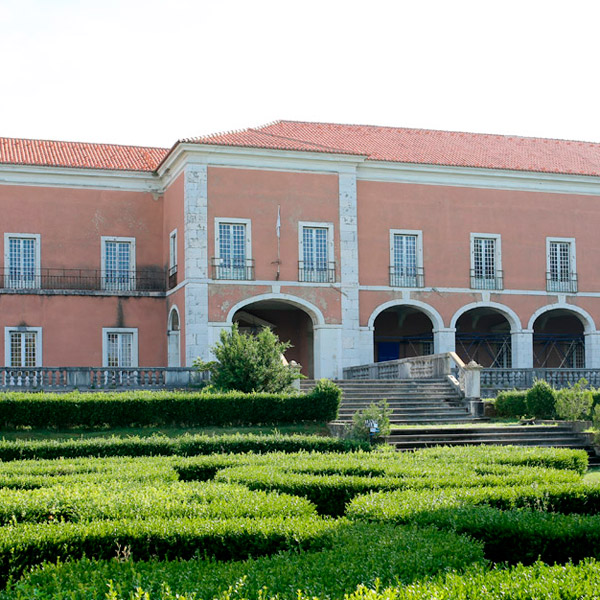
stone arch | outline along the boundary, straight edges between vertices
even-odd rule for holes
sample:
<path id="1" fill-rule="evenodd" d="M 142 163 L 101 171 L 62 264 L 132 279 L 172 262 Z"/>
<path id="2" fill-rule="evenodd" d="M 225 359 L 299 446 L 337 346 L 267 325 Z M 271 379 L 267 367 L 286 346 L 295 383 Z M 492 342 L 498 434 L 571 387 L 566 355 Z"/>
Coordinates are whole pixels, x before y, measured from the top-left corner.
<path id="1" fill-rule="evenodd" d="M 504 305 L 493 302 L 475 302 L 466 305 L 457 310 L 451 319 L 450 328 L 456 328 L 456 324 L 459 318 L 468 311 L 479 308 L 489 308 L 497 311 L 504 316 L 510 325 L 512 334 L 522 329 L 521 321 L 515 311 Z"/>
<path id="2" fill-rule="evenodd" d="M 320 309 L 313 304 L 299 297 L 287 294 L 268 293 L 250 297 L 243 300 L 234 305 L 228 312 L 226 322 L 230 326 L 233 322 L 233 318 L 236 312 L 248 305 L 260 302 L 266 300 L 273 300 L 287 303 L 306 312 L 312 320 L 314 327 L 325 325 L 325 319 Z"/>
<path id="3" fill-rule="evenodd" d="M 444 327 L 443 319 L 437 310 L 425 303 L 414 300 L 395 299 L 380 305 L 372 312 L 368 322 L 368 327 L 373 329 L 375 320 L 381 313 L 390 308 L 398 306 L 405 306 L 419 309 L 431 319 L 434 331 L 445 328 Z"/>
<path id="4" fill-rule="evenodd" d="M 535 311 L 531 317 L 528 324 L 528 330 L 534 330 L 534 324 L 538 317 L 547 312 L 554 310 L 560 310 L 572 312 L 581 322 L 584 328 L 584 333 L 592 333 L 596 331 L 596 327 L 593 319 L 589 313 L 583 309 L 577 306 L 565 303 L 557 303 L 544 306 Z"/>

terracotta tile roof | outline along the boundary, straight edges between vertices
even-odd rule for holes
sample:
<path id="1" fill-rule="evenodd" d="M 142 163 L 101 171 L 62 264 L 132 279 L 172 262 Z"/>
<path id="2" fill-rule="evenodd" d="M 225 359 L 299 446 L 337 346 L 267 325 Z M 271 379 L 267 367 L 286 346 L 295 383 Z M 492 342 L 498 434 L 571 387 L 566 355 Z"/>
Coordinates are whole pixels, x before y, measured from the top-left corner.
<path id="1" fill-rule="evenodd" d="M 0 163 L 24 165 L 100 169 L 153 172 L 168 153 L 168 149 L 118 145 L 38 140 L 7 138 L 0 138 Z"/>
<path id="2" fill-rule="evenodd" d="M 364 156 L 371 160 L 392 162 L 469 167 L 600 176 L 600 144 L 574 141 L 416 129 L 358 125 L 287 121 L 277 121 L 258 128 L 205 136 L 181 141 L 204 144 L 348 154 Z"/>

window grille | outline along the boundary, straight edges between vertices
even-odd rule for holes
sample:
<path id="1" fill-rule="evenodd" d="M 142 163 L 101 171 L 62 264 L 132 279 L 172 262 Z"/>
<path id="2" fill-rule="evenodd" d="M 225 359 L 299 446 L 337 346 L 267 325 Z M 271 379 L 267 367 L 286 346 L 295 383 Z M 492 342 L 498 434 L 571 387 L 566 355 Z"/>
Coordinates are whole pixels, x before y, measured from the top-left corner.
<path id="1" fill-rule="evenodd" d="M 423 284 L 419 281 L 420 269 L 418 268 L 417 249 L 417 235 L 394 234 L 393 239 L 393 265 L 390 271 L 390 285 L 402 287 L 419 287 Z"/>
<path id="2" fill-rule="evenodd" d="M 25 368 L 37 366 L 37 336 L 36 332 L 24 332 L 14 331 L 10 333 L 10 355 L 11 367 L 21 367 Z"/>
<path id="3" fill-rule="evenodd" d="M 559 241 L 549 241 L 549 248 L 547 282 L 547 290 L 559 292 L 577 292 L 577 276 L 575 272 L 573 261 L 573 248 L 571 242 Z"/>
<path id="4" fill-rule="evenodd" d="M 15 288 L 31 288 L 36 287 L 36 271 L 38 267 L 36 264 L 36 238 L 10 238 L 9 240 L 9 255 L 8 259 L 9 277 L 9 282 L 8 287 Z"/>
<path id="5" fill-rule="evenodd" d="M 246 256 L 246 225 L 238 223 L 219 223 L 219 256 L 215 263 L 215 279 L 224 279 L 243 280 L 252 279 L 252 269 L 248 268 Z"/>
<path id="6" fill-rule="evenodd" d="M 131 263 L 131 242 L 125 241 L 107 241 L 105 243 L 105 288 L 109 290 L 128 291 L 135 289 L 135 281 L 134 274 Z"/>
<path id="7" fill-rule="evenodd" d="M 108 361 L 107 367 L 132 367 L 132 357 L 133 335 L 132 333 L 117 332 L 109 332 L 107 335 L 107 341 L 108 347 L 107 349 Z"/>
<path id="8" fill-rule="evenodd" d="M 335 281 L 335 266 L 333 262 L 329 260 L 328 250 L 329 244 L 329 230 L 325 227 L 320 227 L 304 226 L 302 229 L 302 259 L 299 266 L 299 280 L 307 282 L 324 283 Z"/>
<path id="9" fill-rule="evenodd" d="M 471 287 L 475 289 L 503 289 L 502 272 L 498 267 L 498 244 L 495 238 L 474 237 L 473 240 L 473 258 L 471 276 Z"/>

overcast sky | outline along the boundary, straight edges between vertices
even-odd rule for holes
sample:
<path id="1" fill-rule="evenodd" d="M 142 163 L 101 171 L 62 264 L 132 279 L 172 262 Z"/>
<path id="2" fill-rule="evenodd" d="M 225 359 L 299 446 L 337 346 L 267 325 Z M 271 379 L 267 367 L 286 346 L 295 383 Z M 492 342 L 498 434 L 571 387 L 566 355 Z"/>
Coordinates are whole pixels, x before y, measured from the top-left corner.
<path id="1" fill-rule="evenodd" d="M 600 3 L 596 0 L 446 0 L 436 1 L 414 0 L 0 0 L 0 136 L 170 146 L 179 138 L 260 125 L 278 119 L 342 122 L 600 141 Z"/>

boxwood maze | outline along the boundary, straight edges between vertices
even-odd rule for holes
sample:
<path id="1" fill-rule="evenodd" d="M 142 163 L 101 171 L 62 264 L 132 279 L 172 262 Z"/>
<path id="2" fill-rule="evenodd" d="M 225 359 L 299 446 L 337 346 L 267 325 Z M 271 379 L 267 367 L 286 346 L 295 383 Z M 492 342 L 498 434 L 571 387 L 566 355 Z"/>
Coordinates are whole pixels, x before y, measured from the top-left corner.
<path id="1" fill-rule="evenodd" d="M 163 598 L 340 598 L 378 598 L 528 597 L 526 585 L 536 589 L 552 581 L 544 598 L 592 597 L 593 583 L 600 584 L 600 515 L 600 487 L 584 477 L 588 458 L 582 451 L 534 448 L 439 448 L 404 454 L 387 451 L 319 452 L 266 452 L 259 442 L 245 451 L 202 455 L 123 456 L 12 460 L 0 463 L 0 558 L 1 598 Z"/>

